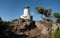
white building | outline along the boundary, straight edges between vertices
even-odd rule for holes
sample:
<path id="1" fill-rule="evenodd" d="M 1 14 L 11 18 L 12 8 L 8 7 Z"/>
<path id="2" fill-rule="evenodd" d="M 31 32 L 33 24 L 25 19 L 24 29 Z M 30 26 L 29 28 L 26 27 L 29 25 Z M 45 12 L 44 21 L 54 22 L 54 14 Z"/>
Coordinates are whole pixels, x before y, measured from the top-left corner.
<path id="1" fill-rule="evenodd" d="M 23 16 L 22 14 L 20 18 L 25 19 L 31 20 L 32 22 L 32 16 L 30 14 L 30 7 L 29 6 L 25 6 L 24 9 L 24 11 Z"/>

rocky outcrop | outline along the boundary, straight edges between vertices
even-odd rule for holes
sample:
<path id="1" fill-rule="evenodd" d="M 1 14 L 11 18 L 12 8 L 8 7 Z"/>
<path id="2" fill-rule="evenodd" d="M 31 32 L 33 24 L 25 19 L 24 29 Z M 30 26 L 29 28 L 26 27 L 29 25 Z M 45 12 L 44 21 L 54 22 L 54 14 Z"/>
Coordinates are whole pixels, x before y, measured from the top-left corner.
<path id="1" fill-rule="evenodd" d="M 40 28 L 42 35 L 41 33 L 41 37 L 48 38 L 52 38 L 51 31 L 52 31 L 51 26 L 52 28 L 52 23 L 45 20 L 44 21 L 40 21 L 36 22 L 36 25 L 39 30 Z"/>
<path id="2" fill-rule="evenodd" d="M 47 20 L 41 21 L 34 21 L 30 22 L 30 20 L 25 20 L 20 18 L 20 19 L 13 20 L 9 25 L 11 28 L 11 32 L 12 32 L 18 35 L 27 35 L 28 38 L 52 38 L 52 31 L 57 30 L 59 27 L 58 28 L 59 24 L 57 26 L 55 23 L 55 25 L 50 21 L 45 21 Z M 20 36 L 20 38 L 21 38 L 21 37 Z"/>

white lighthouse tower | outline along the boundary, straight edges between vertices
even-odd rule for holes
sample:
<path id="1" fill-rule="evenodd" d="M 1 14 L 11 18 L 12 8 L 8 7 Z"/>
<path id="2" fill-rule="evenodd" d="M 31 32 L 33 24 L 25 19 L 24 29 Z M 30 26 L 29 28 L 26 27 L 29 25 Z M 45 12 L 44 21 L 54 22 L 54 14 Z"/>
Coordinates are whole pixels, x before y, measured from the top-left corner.
<path id="1" fill-rule="evenodd" d="M 25 19 L 32 20 L 32 16 L 30 14 L 30 7 L 29 6 L 25 6 L 24 9 L 24 11 L 23 16 L 22 14 L 20 18 Z"/>

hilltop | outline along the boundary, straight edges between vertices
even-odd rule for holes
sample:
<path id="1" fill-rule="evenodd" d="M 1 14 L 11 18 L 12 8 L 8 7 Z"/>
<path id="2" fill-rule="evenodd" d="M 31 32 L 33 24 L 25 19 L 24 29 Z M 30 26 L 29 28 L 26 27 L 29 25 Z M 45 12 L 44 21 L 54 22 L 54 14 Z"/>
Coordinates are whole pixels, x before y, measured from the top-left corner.
<path id="1" fill-rule="evenodd" d="M 27 37 L 30 38 L 48 38 L 46 37 L 50 38 L 54 37 L 52 36 L 54 31 L 58 30 L 58 27 L 60 30 L 60 27 L 58 23 L 53 23 L 52 21 L 45 19 L 46 20 L 36 21 L 32 21 L 32 22 L 31 24 L 29 20 L 25 20 L 20 18 L 18 19 L 16 19 L 12 21 L 9 25 L 11 27 L 10 31 L 15 34 L 18 35 L 19 35 L 20 38 L 25 38 L 26 37 L 27 38 Z M 13 37 L 15 37 L 14 34 Z M 18 38 L 18 36 L 16 37 Z M 12 37 L 12 36 L 11 35 L 11 37 Z M 20 36 L 21 36 L 22 37 L 20 37 Z M 23 37 L 23 36 L 24 36 L 24 37 Z"/>

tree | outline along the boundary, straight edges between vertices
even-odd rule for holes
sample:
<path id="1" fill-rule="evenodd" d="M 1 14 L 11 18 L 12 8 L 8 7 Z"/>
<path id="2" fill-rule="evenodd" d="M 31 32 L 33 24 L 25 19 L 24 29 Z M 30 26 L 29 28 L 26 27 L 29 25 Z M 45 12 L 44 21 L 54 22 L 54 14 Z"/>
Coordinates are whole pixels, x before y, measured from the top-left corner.
<path id="1" fill-rule="evenodd" d="M 39 15 L 40 14 L 41 14 L 41 18 L 42 17 L 44 10 L 44 8 L 42 7 L 36 7 L 36 9 Z"/>
<path id="2" fill-rule="evenodd" d="M 56 18 L 60 18 L 60 14 L 59 13 L 55 13 L 52 15 Z"/>
<path id="3" fill-rule="evenodd" d="M 36 7 L 36 9 L 38 13 L 38 14 L 45 15 L 47 17 L 49 17 L 51 14 L 51 9 L 45 9 L 42 7 Z M 41 17 L 42 17 L 42 16 L 41 15 Z"/>
<path id="4" fill-rule="evenodd" d="M 53 15 L 56 19 L 56 22 L 59 23 L 60 23 L 60 13 L 56 13 L 58 12 L 54 13 Z"/>
<path id="5" fill-rule="evenodd" d="M 44 8 L 42 7 L 36 7 L 36 9 L 39 14 L 43 14 Z"/>
<path id="6" fill-rule="evenodd" d="M 1 17 L 0 16 L 0 21 L 2 21 Z"/>
<path id="7" fill-rule="evenodd" d="M 44 10 L 44 14 L 47 18 L 48 17 L 51 15 L 51 9 L 46 9 L 48 10 Z"/>

